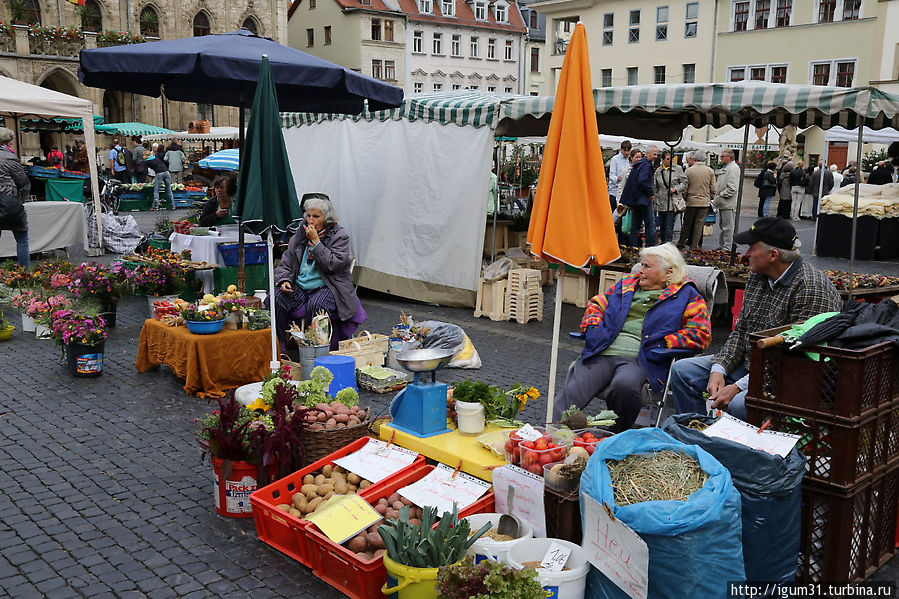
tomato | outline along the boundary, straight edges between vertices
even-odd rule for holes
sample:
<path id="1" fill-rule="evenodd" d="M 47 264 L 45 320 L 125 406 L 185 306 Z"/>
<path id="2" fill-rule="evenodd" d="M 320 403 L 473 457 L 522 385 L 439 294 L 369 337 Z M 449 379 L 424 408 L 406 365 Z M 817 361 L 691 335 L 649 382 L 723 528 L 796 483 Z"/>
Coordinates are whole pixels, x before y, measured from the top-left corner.
<path id="1" fill-rule="evenodd" d="M 516 446 L 514 442 L 510 440 L 505 443 L 505 451 L 508 453 L 512 453 Z"/>
<path id="2" fill-rule="evenodd" d="M 524 441 L 519 444 L 519 446 L 524 447 L 528 449 L 535 449 L 535 445 L 534 442 L 528 441 Z"/>
<path id="3" fill-rule="evenodd" d="M 541 437 L 534 442 L 533 447 L 538 450 L 543 450 L 547 449 L 547 442 L 546 438 Z"/>
<path id="4" fill-rule="evenodd" d="M 514 447 L 511 453 L 512 457 L 512 463 L 516 465 L 520 463 L 521 457 L 521 451 L 519 447 Z"/>
<path id="5" fill-rule="evenodd" d="M 588 454 L 592 456 L 595 450 L 595 445 L 591 445 L 593 444 L 586 446 L 586 452 L 587 450 Z"/>
<path id="6" fill-rule="evenodd" d="M 551 454 L 552 461 L 561 461 L 564 457 L 565 452 L 565 448 L 558 447 L 549 452 L 550 456 Z"/>
<path id="7" fill-rule="evenodd" d="M 538 464 L 534 464 L 529 467 L 528 470 L 532 473 L 536 475 L 541 476 L 543 475 L 543 470 L 542 465 Z"/>
<path id="8" fill-rule="evenodd" d="M 540 465 L 545 465 L 557 461 L 552 454 L 552 452 L 547 452 L 540 455 L 539 460 Z"/>

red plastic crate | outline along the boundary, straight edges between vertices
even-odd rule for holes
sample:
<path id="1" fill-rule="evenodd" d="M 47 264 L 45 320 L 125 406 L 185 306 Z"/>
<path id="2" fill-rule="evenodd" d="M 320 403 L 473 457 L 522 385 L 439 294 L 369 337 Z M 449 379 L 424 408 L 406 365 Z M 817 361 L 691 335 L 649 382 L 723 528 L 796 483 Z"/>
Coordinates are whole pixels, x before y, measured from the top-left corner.
<path id="1" fill-rule="evenodd" d="M 370 437 L 363 437 L 294 473 L 262 488 L 251 494 L 250 498 L 253 509 L 253 516 L 259 539 L 307 566 L 312 567 L 312 558 L 310 554 L 310 542 L 307 530 L 308 520 L 298 518 L 278 509 L 277 505 L 291 502 L 292 495 L 300 489 L 305 475 L 315 472 L 341 458 L 362 448 L 368 441 Z M 403 477 L 406 472 L 416 469 L 424 465 L 424 456 L 419 455 L 413 464 L 388 478 L 372 485 L 365 490 L 382 488 Z"/>
<path id="2" fill-rule="evenodd" d="M 313 572 L 316 576 L 353 599 L 384 599 L 381 589 L 386 581 L 386 571 L 381 557 L 366 561 L 362 560 L 354 553 L 332 541 L 315 526 L 310 524 L 307 530 L 311 540 L 314 562 L 312 566 Z M 421 479 L 435 468 L 430 465 L 423 465 L 416 469 L 406 471 L 401 477 L 393 479 L 389 484 L 369 487 L 358 494 L 373 505 L 382 497 L 387 497 L 400 489 Z M 460 517 L 465 517 L 476 513 L 495 512 L 495 494 L 490 490 L 476 502 L 460 511 Z"/>

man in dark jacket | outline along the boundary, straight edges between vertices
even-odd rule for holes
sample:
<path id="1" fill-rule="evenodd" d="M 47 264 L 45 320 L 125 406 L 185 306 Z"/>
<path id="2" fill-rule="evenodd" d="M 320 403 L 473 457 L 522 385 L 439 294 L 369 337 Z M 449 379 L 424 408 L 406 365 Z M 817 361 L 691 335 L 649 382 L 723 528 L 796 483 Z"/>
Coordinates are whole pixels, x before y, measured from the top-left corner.
<path id="1" fill-rule="evenodd" d="M 144 156 L 144 148 L 141 142 L 140 136 L 132 136 L 131 162 L 131 175 L 133 183 L 144 183 L 147 175 L 147 168 Z"/>
<path id="2" fill-rule="evenodd" d="M 892 176 L 893 170 L 892 166 L 887 164 L 885 161 L 880 161 L 869 177 L 867 183 L 873 185 L 882 185 L 894 182 L 893 181 Z"/>
<path id="3" fill-rule="evenodd" d="M 19 159 L 8 145 L 14 137 L 13 131 L 7 128 L 0 127 L 0 196 L 4 196 L 3 207 L 11 213 L 0 222 L 0 230 L 11 230 L 15 238 L 17 247 L 17 261 L 19 266 L 30 267 L 29 239 L 28 234 L 27 214 L 21 205 L 27 199 L 30 188 L 30 181 Z"/>
<path id="4" fill-rule="evenodd" d="M 633 247 L 640 247 L 639 236 L 641 224 L 645 227 L 645 243 L 647 247 L 654 245 L 655 233 L 655 228 L 653 208 L 654 200 L 654 176 L 652 164 L 658 153 L 658 148 L 650 145 L 643 158 L 634 164 L 629 175 L 620 201 L 632 211 L 632 218 L 629 245 Z"/>
<path id="5" fill-rule="evenodd" d="M 811 220 L 817 220 L 818 208 L 820 198 L 829 194 L 834 185 L 833 173 L 823 164 L 814 170 L 810 178 L 807 190 L 813 197 L 812 214 Z M 820 184 L 823 171 L 824 180 L 823 187 Z"/>

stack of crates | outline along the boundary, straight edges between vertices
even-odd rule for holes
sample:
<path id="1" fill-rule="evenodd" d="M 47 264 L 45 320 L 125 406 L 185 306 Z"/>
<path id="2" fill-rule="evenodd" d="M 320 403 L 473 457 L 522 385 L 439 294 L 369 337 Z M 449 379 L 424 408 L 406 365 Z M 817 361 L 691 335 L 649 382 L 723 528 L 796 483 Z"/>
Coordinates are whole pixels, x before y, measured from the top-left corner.
<path id="1" fill-rule="evenodd" d="M 813 582 L 828 580 L 862 581 L 896 553 L 897 512 L 899 505 L 899 350 L 889 342 L 858 350 L 814 346 L 808 349 L 818 357 L 801 352 L 792 352 L 781 345 L 761 349 L 756 346 L 758 339 L 775 335 L 786 329 L 780 328 L 751 334 L 752 350 L 749 387 L 746 400 L 749 423 L 759 426 L 770 420 L 770 429 L 801 436 L 797 447 L 808 459 L 803 487 L 802 538 L 798 579 Z"/>
<path id="2" fill-rule="evenodd" d="M 543 294 L 540 283 L 541 275 L 539 270 L 531 269 L 515 269 L 510 270 L 505 293 L 504 312 L 506 319 L 513 319 L 522 325 L 534 319 L 542 322 L 543 314 Z"/>

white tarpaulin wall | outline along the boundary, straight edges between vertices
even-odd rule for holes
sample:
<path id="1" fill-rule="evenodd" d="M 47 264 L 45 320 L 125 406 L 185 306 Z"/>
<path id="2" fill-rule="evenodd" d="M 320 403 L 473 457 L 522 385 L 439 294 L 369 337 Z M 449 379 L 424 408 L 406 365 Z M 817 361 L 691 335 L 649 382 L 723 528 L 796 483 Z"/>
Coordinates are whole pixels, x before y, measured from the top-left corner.
<path id="1" fill-rule="evenodd" d="M 445 125 L 435 122 L 399 120 L 345 120 L 324 121 L 313 125 L 282 129 L 298 194 L 323 191 L 332 199 L 341 225 L 349 232 L 360 286 L 442 305 L 473 306 L 481 261 L 494 132 L 490 127 Z"/>

